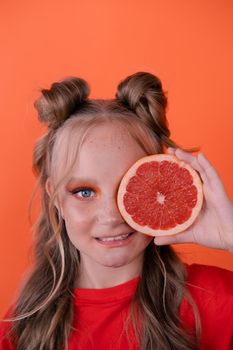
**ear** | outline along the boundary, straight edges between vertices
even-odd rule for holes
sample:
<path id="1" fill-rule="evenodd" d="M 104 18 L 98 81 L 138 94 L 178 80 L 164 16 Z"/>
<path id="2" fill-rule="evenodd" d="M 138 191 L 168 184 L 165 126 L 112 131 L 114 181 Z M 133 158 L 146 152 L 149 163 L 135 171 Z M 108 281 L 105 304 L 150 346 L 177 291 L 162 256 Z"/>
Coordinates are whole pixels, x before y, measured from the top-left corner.
<path id="1" fill-rule="evenodd" d="M 45 185 L 45 188 L 47 193 L 50 198 L 51 198 L 52 195 L 54 191 L 54 188 L 52 182 L 50 178 L 47 178 Z"/>
<path id="2" fill-rule="evenodd" d="M 47 193 L 50 198 L 51 198 L 52 195 L 54 191 L 54 187 L 52 182 L 50 178 L 47 178 L 45 185 L 45 188 Z M 55 200 L 55 205 L 58 211 L 61 210 L 61 215 L 64 220 L 64 217 L 62 209 L 63 208 L 59 209 L 59 208 Z"/>

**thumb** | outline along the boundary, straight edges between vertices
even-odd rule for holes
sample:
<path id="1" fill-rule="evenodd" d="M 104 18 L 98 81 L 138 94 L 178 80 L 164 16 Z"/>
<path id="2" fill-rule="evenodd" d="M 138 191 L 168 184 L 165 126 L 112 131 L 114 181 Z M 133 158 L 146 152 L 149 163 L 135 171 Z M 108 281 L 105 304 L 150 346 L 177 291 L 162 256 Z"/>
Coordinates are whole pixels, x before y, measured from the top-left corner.
<path id="1" fill-rule="evenodd" d="M 157 236 L 154 238 L 154 242 L 157 246 L 174 244 L 189 243 L 193 243 L 193 238 L 191 232 L 186 230 L 187 231 L 178 234 L 167 236 Z"/>

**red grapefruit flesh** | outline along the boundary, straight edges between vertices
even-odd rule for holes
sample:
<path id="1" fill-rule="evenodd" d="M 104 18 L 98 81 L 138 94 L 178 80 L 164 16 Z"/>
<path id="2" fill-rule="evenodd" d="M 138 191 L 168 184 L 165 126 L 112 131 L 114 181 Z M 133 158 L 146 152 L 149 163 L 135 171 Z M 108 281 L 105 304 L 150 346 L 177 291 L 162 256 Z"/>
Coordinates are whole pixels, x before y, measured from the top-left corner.
<path id="1" fill-rule="evenodd" d="M 188 228 L 194 221 L 198 215 L 202 207 L 203 199 L 202 183 L 198 174 L 193 168 L 183 161 L 172 155 L 166 154 L 155 154 L 138 160 L 127 172 L 122 179 L 119 187 L 117 199 L 119 209 L 123 217 L 128 224 L 137 231 L 143 233 L 153 236 L 170 235 L 176 234 Z"/>

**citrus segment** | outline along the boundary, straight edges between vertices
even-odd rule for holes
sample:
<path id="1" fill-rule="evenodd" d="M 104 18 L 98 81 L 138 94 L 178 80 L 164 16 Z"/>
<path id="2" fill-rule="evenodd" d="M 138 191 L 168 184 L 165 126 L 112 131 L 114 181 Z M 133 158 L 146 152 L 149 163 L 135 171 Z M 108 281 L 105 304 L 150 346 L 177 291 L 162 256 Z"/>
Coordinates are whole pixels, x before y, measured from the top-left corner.
<path id="1" fill-rule="evenodd" d="M 178 233 L 184 230 L 192 224 L 200 211 L 203 200 L 202 184 L 198 173 L 189 165 L 172 155 L 164 154 L 158 154 L 145 157 L 137 161 L 128 171 L 123 178 L 119 187 L 118 194 L 118 206 L 121 213 L 126 222 L 137 231 L 154 236 L 159 235 L 169 235 Z"/>

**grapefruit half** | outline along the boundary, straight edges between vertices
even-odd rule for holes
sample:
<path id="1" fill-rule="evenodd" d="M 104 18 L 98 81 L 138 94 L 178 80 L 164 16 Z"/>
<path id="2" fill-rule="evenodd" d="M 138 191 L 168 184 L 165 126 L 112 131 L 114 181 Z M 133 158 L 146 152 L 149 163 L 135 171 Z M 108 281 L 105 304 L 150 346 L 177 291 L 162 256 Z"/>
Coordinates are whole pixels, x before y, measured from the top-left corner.
<path id="1" fill-rule="evenodd" d="M 188 228 L 194 221 L 198 215 L 201 209 L 203 201 L 203 196 L 202 183 L 198 174 L 193 168 L 183 161 L 173 155 L 165 154 L 154 154 L 156 155 L 147 156 L 140 159 L 128 170 L 122 179 L 118 191 L 117 199 L 118 207 L 122 216 L 129 225 L 137 231 L 146 234 L 153 236 L 170 235 L 176 234 Z"/>

